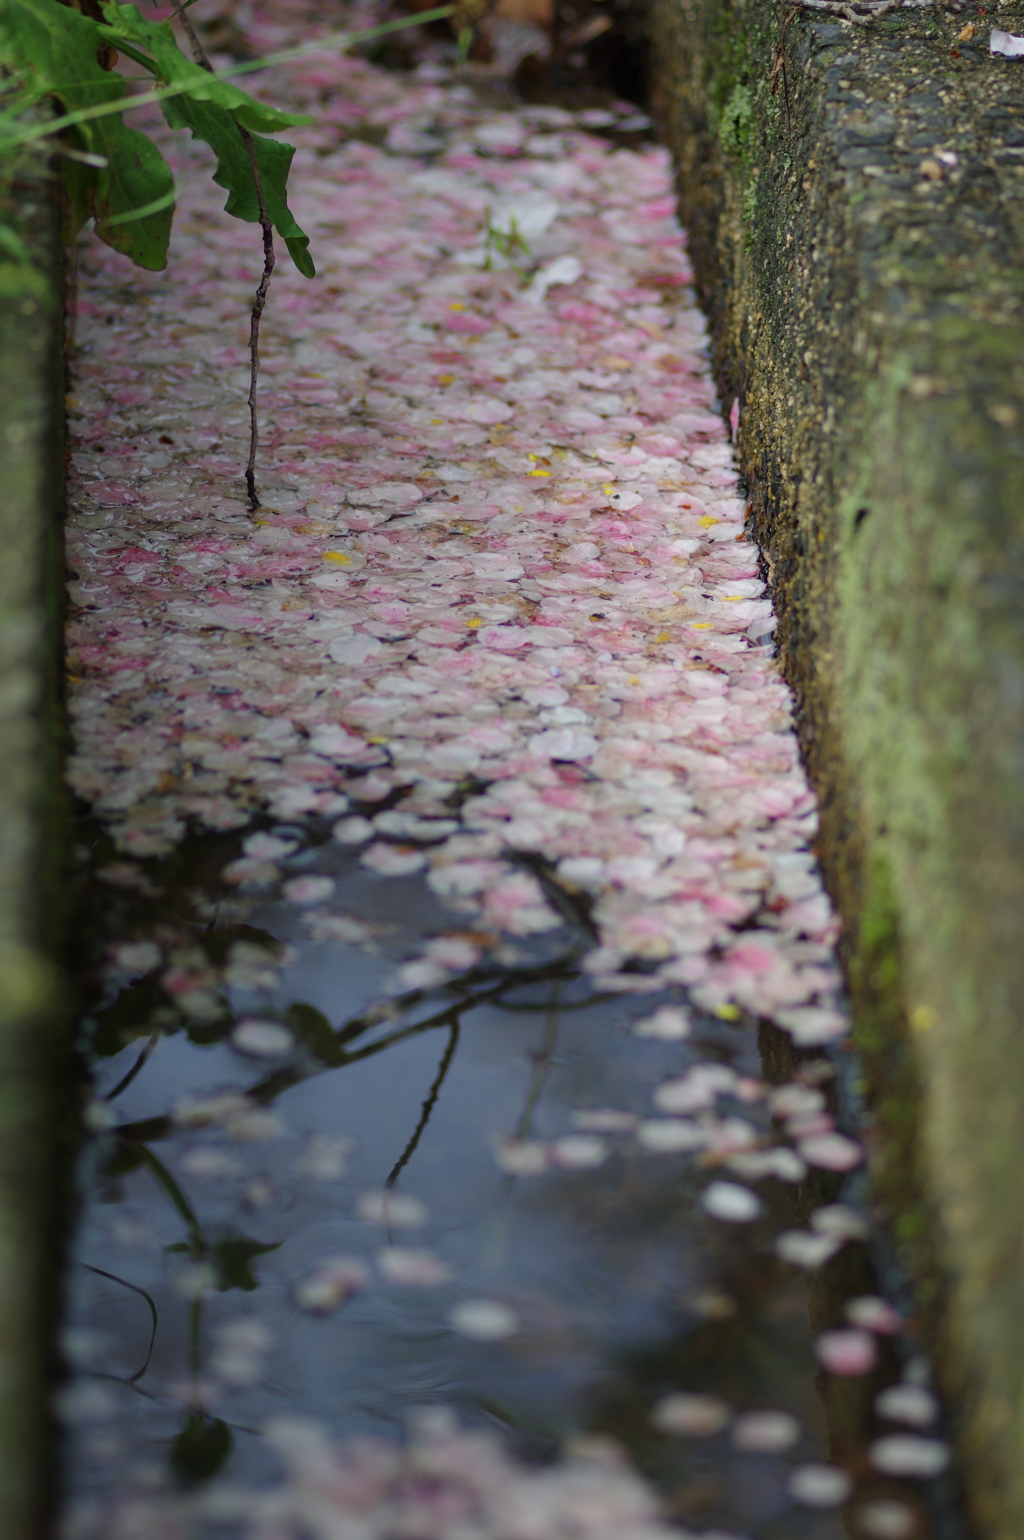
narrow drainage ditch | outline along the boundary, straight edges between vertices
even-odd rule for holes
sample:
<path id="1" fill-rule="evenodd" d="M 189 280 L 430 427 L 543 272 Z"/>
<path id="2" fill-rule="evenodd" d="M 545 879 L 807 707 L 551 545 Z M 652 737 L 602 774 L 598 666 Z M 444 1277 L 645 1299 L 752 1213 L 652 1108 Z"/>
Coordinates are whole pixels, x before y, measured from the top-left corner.
<path id="1" fill-rule="evenodd" d="M 294 200 L 327 282 L 274 278 L 278 319 L 265 336 L 263 507 L 249 514 L 236 477 L 245 434 L 237 298 L 257 276 L 211 197 L 202 154 L 176 143 L 180 219 L 167 274 L 137 274 L 93 242 L 80 261 L 71 555 L 72 781 L 85 809 L 76 848 L 86 892 L 77 942 L 85 1006 L 79 1039 L 90 1082 L 64 1336 L 67 1469 L 62 1540 L 284 1540 L 954 1540 L 962 1533 L 941 1419 L 904 1285 L 872 1227 L 831 917 L 810 849 L 816 824 L 770 643 L 772 620 L 711 379 L 664 151 L 618 134 L 634 107 L 487 106 L 434 47 L 402 82 L 358 58 L 306 62 L 275 74 L 276 101 L 337 106 L 295 133 Z M 306 11 L 281 4 L 251 34 L 262 52 L 288 41 Z"/>
<path id="2" fill-rule="evenodd" d="M 945 1484 L 900 1481 L 871 1470 L 868 1447 L 886 1432 L 873 1406 L 904 1426 L 935 1428 L 926 1359 L 877 1289 L 860 1175 L 809 1174 L 791 1141 L 836 1103 L 837 1054 L 798 1053 L 771 1024 L 690 1011 L 676 989 L 625 998 L 593 987 L 585 929 L 563 925 L 529 941 L 467 933 L 419 877 L 380 877 L 315 828 L 281 824 L 255 834 L 276 850 L 288 885 L 329 878 L 332 896 L 315 914 L 271 890 L 225 896 L 220 872 L 240 850 L 237 838 L 196 838 L 163 862 L 125 864 L 99 835 L 90 954 L 108 962 L 85 1026 L 93 1088 L 65 1336 L 76 1375 L 62 1402 L 69 1424 L 70 1535 L 263 1534 L 282 1505 L 279 1485 L 266 1486 L 268 1460 L 284 1459 L 297 1534 L 342 1533 L 302 1516 L 318 1486 L 318 1439 L 352 1440 L 346 1482 L 336 1475 L 338 1515 L 361 1516 L 382 1458 L 361 1436 L 399 1443 L 417 1409 L 447 1407 L 462 1430 L 488 1430 L 523 1463 L 517 1479 L 567 1460 L 589 1473 L 599 1508 L 590 1528 L 565 1528 L 566 1493 L 534 1495 L 540 1527 L 508 1534 L 633 1534 L 600 1477 L 618 1470 L 605 1438 L 626 1450 L 684 1533 L 827 1539 L 847 1532 L 834 1509 L 854 1494 L 856 1534 L 954 1534 Z M 406 1528 L 391 1514 L 373 1534 L 462 1534 L 405 1471 Z M 445 1445 L 434 1478 L 460 1488 L 483 1457 L 475 1444 L 458 1456 L 427 1423 L 418 1437 Z M 445 981 L 403 989 L 402 968 L 427 942 Z M 225 1472 L 232 1493 L 205 1484 Z"/>

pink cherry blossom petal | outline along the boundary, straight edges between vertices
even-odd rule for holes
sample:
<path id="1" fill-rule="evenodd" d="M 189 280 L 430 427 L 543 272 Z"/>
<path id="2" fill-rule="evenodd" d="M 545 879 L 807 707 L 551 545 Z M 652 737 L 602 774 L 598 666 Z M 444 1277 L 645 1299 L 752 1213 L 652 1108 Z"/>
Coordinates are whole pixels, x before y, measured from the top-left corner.
<path id="1" fill-rule="evenodd" d="M 811 1165 L 830 1170 L 845 1171 L 853 1169 L 864 1160 L 864 1152 L 859 1144 L 843 1135 L 835 1132 L 821 1132 L 799 1140 L 797 1146 L 800 1155 Z"/>
<path id="2" fill-rule="evenodd" d="M 330 877 L 309 874 L 293 878 L 284 884 L 282 890 L 283 896 L 290 902 L 302 906 L 323 903 L 333 895 L 336 883 Z"/>
<path id="3" fill-rule="evenodd" d="M 731 1413 L 727 1404 L 716 1397 L 686 1393 L 675 1393 L 665 1397 L 653 1407 L 650 1419 L 652 1426 L 661 1433 L 693 1437 L 708 1437 L 719 1433 L 729 1422 Z"/>
<path id="4" fill-rule="evenodd" d="M 930 1479 L 939 1475 L 948 1467 L 951 1457 L 950 1447 L 942 1441 L 913 1434 L 889 1434 L 871 1444 L 868 1451 L 869 1458 L 875 1469 L 886 1475 L 911 1478 Z"/>
<path id="5" fill-rule="evenodd" d="M 878 1296 L 860 1296 L 847 1301 L 844 1310 L 847 1320 L 854 1326 L 882 1335 L 891 1335 L 899 1332 L 904 1324 L 903 1319 L 888 1301 Z"/>
<path id="6" fill-rule="evenodd" d="M 837 1466 L 814 1463 L 809 1463 L 796 1467 L 790 1474 L 787 1485 L 791 1496 L 803 1506 L 819 1509 L 826 1509 L 838 1507 L 845 1503 L 853 1491 L 853 1481 L 849 1473 Z"/>
<path id="7" fill-rule="evenodd" d="M 801 1426 L 798 1420 L 787 1412 L 774 1410 L 747 1412 L 736 1418 L 731 1429 L 733 1442 L 741 1449 L 752 1452 L 773 1453 L 785 1452 L 798 1443 L 801 1435 Z"/>
<path id="8" fill-rule="evenodd" d="M 831 1373 L 842 1376 L 858 1376 L 868 1372 L 873 1366 L 877 1357 L 877 1349 L 874 1337 L 870 1333 L 857 1329 L 838 1329 L 823 1333 L 818 1338 L 815 1345 L 816 1354 L 823 1367 Z"/>

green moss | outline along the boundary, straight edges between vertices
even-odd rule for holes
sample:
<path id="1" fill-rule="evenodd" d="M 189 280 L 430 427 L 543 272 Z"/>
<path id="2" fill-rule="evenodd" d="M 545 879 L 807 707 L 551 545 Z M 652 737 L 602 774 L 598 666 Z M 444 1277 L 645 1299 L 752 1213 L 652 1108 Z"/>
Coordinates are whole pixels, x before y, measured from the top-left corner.
<path id="1" fill-rule="evenodd" d="M 743 210 L 742 215 L 748 246 L 753 237 L 753 228 L 758 214 L 758 178 L 755 171 L 755 174 L 748 183 L 743 195 Z"/>
<path id="2" fill-rule="evenodd" d="M 739 158 L 744 156 L 751 144 L 753 134 L 754 112 L 753 94 L 747 85 L 738 84 L 733 87 L 722 111 L 718 126 L 719 135 L 725 154 Z"/>
<path id="3" fill-rule="evenodd" d="M 798 728 L 823 811 L 819 855 L 845 923 L 844 958 L 877 1143 L 871 1178 L 916 1282 L 948 1388 L 969 1387 L 962 1404 L 970 1488 L 981 1533 L 1008 1540 L 1024 1534 L 1024 1444 L 1008 1444 L 1009 1430 L 1024 1425 L 1024 1217 L 1017 1197 L 1024 1154 L 1024 947 L 1024 485 L 1024 384 L 1019 345 L 1024 289 L 1019 230 L 1024 227 L 1024 178 L 962 175 L 907 193 L 903 146 L 939 136 L 927 114 L 943 113 L 942 135 L 1008 167 L 1000 132 L 1024 123 L 1013 69 L 967 58 L 952 76 L 948 41 L 931 13 L 897 12 L 870 29 L 837 29 L 829 18 L 776 14 L 742 0 L 654 0 L 655 101 L 675 154 L 699 292 L 709 312 L 720 396 L 742 395 L 740 454 L 779 612 L 781 656 L 798 701 Z M 890 143 L 860 139 L 876 102 L 897 119 Z M 783 41 L 789 94 L 768 92 L 779 40 Z M 859 170 L 865 148 L 892 176 L 867 177 Z M 1024 8 L 1013 4 L 999 24 L 1024 32 Z M 840 55 L 849 91 L 829 73 Z"/>
<path id="4" fill-rule="evenodd" d="M 5 755 L 0 766 L 0 1533 L 12 1540 L 30 1540 L 46 1531 L 54 1487 L 48 1403 L 55 1375 L 53 1329 L 58 1306 L 60 1237 L 67 1214 L 61 1211 L 69 1188 L 62 1144 L 63 1088 L 71 1047 L 58 966 L 67 884 L 62 862 L 66 845 L 60 773 L 60 607 L 62 587 L 62 379 L 58 206 L 52 180 L 41 174 L 19 179 L 7 210 L 34 264 L 0 263 L 0 479 L 4 488 L 0 524 L 4 559 L 0 567 L 0 677 Z"/>
<path id="5" fill-rule="evenodd" d="M 893 1227 L 898 1240 L 906 1247 L 910 1247 L 920 1240 L 927 1231 L 930 1219 L 922 1205 L 905 1209 L 893 1219 Z"/>

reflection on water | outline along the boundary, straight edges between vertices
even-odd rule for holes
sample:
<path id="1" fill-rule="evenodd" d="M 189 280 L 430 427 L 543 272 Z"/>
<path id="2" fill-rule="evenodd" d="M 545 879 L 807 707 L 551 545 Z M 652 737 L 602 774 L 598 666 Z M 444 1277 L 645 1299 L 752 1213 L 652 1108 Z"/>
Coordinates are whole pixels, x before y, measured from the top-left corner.
<path id="1" fill-rule="evenodd" d="M 281 1445 L 261 1432 L 284 1414 L 314 1419 L 334 1437 L 372 1433 L 399 1441 L 414 1409 L 444 1404 L 464 1427 L 496 1430 L 520 1460 L 550 1462 L 576 1434 L 613 1436 L 660 1493 L 665 1516 L 687 1533 L 783 1540 L 959 1534 L 944 1479 L 923 1480 L 938 1450 L 925 1360 L 878 1298 L 861 1216 L 849 1206 L 860 1178 L 806 1169 L 779 1132 L 778 1115 L 813 1117 L 834 1093 L 830 1060 L 796 1053 L 780 1033 L 747 1020 L 700 1017 L 685 1041 L 637 1036 L 630 1027 L 674 998 L 597 995 L 580 964 L 589 942 L 585 917 L 565 902 L 566 925 L 524 944 L 465 930 L 417 878 L 382 878 L 307 830 L 277 828 L 292 902 L 271 886 L 229 891 L 220 878 L 239 841 L 207 837 L 160 863 L 123 863 L 97 841 L 92 909 L 81 949 L 94 996 L 81 1033 L 93 1080 L 67 1326 L 68 1540 L 250 1532 L 229 1504 L 185 1511 L 179 1499 L 216 1478 L 250 1491 L 279 1483 Z M 692 1089 L 704 1077 L 712 1087 L 690 1121 L 656 1116 L 651 1096 L 667 1077 Z M 690 1150 L 665 1148 L 682 1128 L 696 1130 Z M 791 1088 L 770 1104 L 762 1076 Z M 401 1525 L 357 1534 L 427 1534 Z M 430 1535 L 498 1533 L 442 1527 Z"/>

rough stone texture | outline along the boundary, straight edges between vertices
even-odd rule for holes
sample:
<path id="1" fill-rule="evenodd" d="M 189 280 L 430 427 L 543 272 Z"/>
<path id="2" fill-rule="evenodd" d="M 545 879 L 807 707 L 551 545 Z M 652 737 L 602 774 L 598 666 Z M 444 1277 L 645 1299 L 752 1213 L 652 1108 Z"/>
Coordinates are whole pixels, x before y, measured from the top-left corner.
<path id="1" fill-rule="evenodd" d="M 57 1087 L 67 1068 L 67 1031 L 54 964 L 62 905 L 59 861 L 65 838 L 60 816 L 60 731 L 58 710 L 62 464 L 62 336 L 56 184 L 24 164 L 14 190 L 13 221 L 31 251 L 32 265 L 0 261 L 0 832 L 0 1533 L 8 1540 L 35 1540 L 47 1530 L 50 1499 L 48 1400 L 53 1381 L 51 1343 L 57 1285 L 57 1242 L 62 1166 L 55 1111 Z"/>
<path id="2" fill-rule="evenodd" d="M 677 159 L 682 210 L 713 331 L 715 368 L 725 403 L 740 398 L 739 452 L 781 619 L 779 642 L 798 701 L 803 748 L 823 805 L 821 860 L 846 922 L 845 959 L 877 1130 L 875 1187 L 913 1264 L 957 1420 L 961 1461 L 979 1531 L 1002 1540 L 1024 1535 L 1024 1207 L 1020 1191 L 1024 1158 L 1024 456 L 1024 63 L 989 56 L 989 26 L 1024 33 L 1024 9 L 899 11 L 866 28 L 750 0 L 654 0 L 655 108 Z"/>

